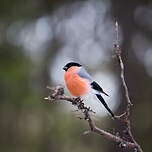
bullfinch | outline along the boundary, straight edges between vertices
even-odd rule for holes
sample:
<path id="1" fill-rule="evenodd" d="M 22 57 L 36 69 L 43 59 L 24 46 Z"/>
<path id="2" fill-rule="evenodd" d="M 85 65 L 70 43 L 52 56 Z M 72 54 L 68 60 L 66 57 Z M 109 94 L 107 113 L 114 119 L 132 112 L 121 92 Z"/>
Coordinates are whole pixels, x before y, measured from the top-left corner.
<path id="1" fill-rule="evenodd" d="M 84 96 L 91 91 L 92 92 L 96 95 L 97 99 L 101 102 L 111 115 L 113 118 L 115 117 L 113 113 L 110 109 L 101 95 L 101 93 L 106 94 L 104 95 L 108 96 L 108 94 L 104 92 L 102 88 L 100 87 L 98 83 L 95 82 L 83 67 L 79 63 L 73 62 L 69 62 L 62 68 L 66 71 L 64 77 L 66 85 L 71 95 L 76 97 L 80 97 Z"/>

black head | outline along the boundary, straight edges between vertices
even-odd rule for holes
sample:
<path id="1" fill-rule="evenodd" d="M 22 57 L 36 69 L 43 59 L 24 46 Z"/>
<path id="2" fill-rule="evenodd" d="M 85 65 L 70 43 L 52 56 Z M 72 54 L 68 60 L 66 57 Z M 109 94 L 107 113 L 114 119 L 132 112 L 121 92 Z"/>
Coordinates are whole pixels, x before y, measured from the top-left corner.
<path id="1" fill-rule="evenodd" d="M 82 67 L 80 66 L 83 66 L 78 63 L 74 62 L 70 62 L 66 64 L 63 68 L 63 70 L 67 71 L 70 67 L 75 66 Z"/>

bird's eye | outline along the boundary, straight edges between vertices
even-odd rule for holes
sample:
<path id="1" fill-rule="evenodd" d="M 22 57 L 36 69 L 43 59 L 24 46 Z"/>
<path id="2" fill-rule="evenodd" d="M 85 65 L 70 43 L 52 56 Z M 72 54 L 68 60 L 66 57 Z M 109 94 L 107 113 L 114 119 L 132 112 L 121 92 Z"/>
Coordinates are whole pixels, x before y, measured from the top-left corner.
<path id="1" fill-rule="evenodd" d="M 68 68 L 65 66 L 64 65 L 63 70 L 67 71 Z"/>

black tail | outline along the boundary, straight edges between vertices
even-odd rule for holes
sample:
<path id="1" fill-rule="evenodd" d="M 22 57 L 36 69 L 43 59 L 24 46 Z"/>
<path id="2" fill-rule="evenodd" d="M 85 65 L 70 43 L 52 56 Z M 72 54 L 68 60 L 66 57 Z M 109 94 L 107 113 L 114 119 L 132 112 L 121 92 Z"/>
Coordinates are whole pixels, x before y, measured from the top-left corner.
<path id="1" fill-rule="evenodd" d="M 114 119 L 114 117 L 115 117 L 113 113 L 110 109 L 101 95 L 97 94 L 96 95 L 97 97 L 108 111 Z"/>

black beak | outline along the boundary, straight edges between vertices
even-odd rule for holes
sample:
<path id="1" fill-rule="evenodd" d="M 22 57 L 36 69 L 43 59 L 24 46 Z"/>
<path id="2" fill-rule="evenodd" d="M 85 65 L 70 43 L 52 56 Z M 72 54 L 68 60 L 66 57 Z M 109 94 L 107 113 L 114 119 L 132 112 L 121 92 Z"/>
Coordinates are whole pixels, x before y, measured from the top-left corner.
<path id="1" fill-rule="evenodd" d="M 67 71 L 68 68 L 65 66 L 64 65 L 63 70 Z"/>

